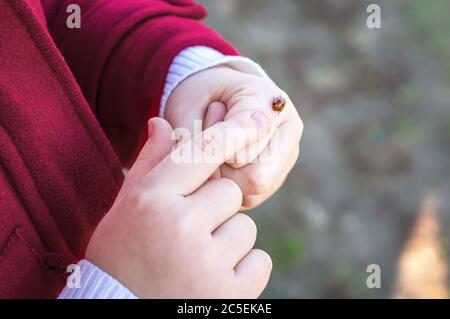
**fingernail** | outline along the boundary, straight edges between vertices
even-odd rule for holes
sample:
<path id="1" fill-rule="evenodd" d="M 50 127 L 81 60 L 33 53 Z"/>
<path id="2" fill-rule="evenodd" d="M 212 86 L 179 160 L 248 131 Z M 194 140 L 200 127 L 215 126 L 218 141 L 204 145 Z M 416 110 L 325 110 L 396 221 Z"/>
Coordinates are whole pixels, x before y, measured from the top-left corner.
<path id="1" fill-rule="evenodd" d="M 259 112 L 254 112 L 251 116 L 251 117 L 257 124 L 259 128 L 264 129 L 269 129 L 270 123 L 270 122 L 266 115 L 261 112 L 257 111 Z"/>

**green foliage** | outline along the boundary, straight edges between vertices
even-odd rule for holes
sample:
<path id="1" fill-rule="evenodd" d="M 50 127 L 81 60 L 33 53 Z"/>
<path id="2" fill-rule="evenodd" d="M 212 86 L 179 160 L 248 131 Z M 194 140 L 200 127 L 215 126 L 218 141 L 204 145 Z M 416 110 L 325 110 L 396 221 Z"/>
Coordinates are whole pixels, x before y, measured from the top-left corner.
<path id="1" fill-rule="evenodd" d="M 450 40 L 449 23 L 450 1 L 446 0 L 436 0 L 428 1 L 416 0 L 406 1 L 403 13 L 403 20 L 406 27 L 413 39 L 416 48 L 430 52 L 437 58 L 441 59 L 445 66 L 448 78 L 450 79 Z"/>
<path id="2" fill-rule="evenodd" d="M 276 216 L 272 216 L 263 221 L 260 221 L 258 233 L 259 231 L 258 245 L 268 252 L 271 256 L 278 271 L 284 272 L 293 268 L 300 262 L 302 261 L 306 254 L 307 244 L 301 232 L 286 224 L 279 220 L 276 220 Z"/>

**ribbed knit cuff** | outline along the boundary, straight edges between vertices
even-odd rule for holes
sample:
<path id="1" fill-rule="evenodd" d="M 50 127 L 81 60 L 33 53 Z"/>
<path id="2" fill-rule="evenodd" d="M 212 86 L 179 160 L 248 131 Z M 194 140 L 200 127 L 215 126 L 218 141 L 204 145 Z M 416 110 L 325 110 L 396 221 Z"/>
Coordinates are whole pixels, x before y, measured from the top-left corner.
<path id="1" fill-rule="evenodd" d="M 178 54 L 172 62 L 167 75 L 163 95 L 161 101 L 159 117 L 164 117 L 166 105 L 171 93 L 180 83 L 188 77 L 196 73 L 212 67 L 224 64 L 232 68 L 245 73 L 262 76 L 268 78 L 269 78 L 260 65 L 247 58 L 239 56 L 227 56 L 216 50 L 205 46 L 194 46 L 183 50 Z"/>
<path id="2" fill-rule="evenodd" d="M 86 260 L 81 260 L 78 264 L 79 268 L 80 282 L 80 287 L 70 287 L 66 286 L 59 296 L 59 299 L 138 299 L 129 289 L 124 286 L 117 280 L 93 264 Z"/>

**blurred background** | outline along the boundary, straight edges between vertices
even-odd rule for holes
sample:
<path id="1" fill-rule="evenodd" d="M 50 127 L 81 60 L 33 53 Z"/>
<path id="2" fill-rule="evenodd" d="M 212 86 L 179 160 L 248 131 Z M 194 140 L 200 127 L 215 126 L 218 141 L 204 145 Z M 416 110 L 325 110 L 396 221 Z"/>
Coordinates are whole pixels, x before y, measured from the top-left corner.
<path id="1" fill-rule="evenodd" d="M 228 0 L 224 1 L 200 0 L 209 10 L 208 24 L 214 27 L 238 48 L 242 54 L 256 60 L 290 96 L 296 105 L 305 123 L 300 159 L 285 185 L 271 200 L 251 213 L 260 228 L 257 246 L 271 253 L 274 261 L 274 270 L 269 286 L 263 297 L 286 298 L 379 298 L 448 297 L 449 280 L 448 275 L 450 236 L 450 31 L 449 26 L 450 0 L 363 1 L 359 0 Z M 368 29 L 366 8 L 371 2 L 381 6 L 381 29 Z M 374 263 L 381 267 L 381 289 L 368 289 L 366 267 Z"/>

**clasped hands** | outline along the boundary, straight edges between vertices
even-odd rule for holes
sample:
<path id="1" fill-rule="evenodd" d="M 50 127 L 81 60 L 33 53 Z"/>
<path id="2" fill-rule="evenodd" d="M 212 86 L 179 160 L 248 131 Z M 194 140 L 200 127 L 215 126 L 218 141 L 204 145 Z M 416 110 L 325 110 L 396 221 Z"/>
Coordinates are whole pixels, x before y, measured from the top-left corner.
<path id="1" fill-rule="evenodd" d="M 303 124 L 294 106 L 285 93 L 269 79 L 240 72 L 225 66 L 218 66 L 190 76 L 176 88 L 169 99 L 164 119 L 154 118 L 148 122 L 149 138 L 126 177 L 123 185 L 112 207 L 97 227 L 88 245 L 86 258 L 117 279 L 139 297 L 150 298 L 256 298 L 261 294 L 268 282 L 272 266 L 270 255 L 254 247 L 257 229 L 252 219 L 240 210 L 256 207 L 279 189 L 298 157 Z M 194 133 L 194 122 L 202 121 L 202 132 L 182 141 L 176 139 L 176 128 L 183 128 Z M 288 101 L 285 109 L 279 113 L 273 111 L 270 106 L 271 98 L 281 94 Z M 191 154 L 192 150 L 201 154 L 201 161 L 176 161 L 174 156 L 178 152 Z"/>

